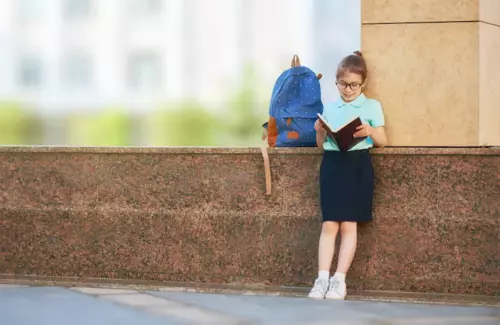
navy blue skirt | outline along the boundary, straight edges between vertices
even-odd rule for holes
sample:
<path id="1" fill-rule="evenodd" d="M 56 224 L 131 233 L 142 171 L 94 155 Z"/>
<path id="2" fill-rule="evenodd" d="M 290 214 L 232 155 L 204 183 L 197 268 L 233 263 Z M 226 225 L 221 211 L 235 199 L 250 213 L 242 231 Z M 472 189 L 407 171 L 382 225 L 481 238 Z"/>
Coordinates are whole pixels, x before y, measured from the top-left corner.
<path id="1" fill-rule="evenodd" d="M 372 220 L 372 207 L 374 183 L 374 172 L 370 153 L 368 149 L 366 150 L 355 150 L 346 152 L 332 151 L 325 150 L 320 170 L 320 194 L 323 222 L 327 221 L 344 222 L 342 221 L 357 222 L 368 222 Z"/>

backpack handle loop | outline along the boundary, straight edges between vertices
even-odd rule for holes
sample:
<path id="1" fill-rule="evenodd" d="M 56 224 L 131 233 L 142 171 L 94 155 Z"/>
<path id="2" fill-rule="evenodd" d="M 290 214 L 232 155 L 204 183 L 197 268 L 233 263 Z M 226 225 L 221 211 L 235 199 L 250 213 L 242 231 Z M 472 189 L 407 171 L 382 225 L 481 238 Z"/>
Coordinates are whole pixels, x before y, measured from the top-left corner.
<path id="1" fill-rule="evenodd" d="M 293 68 L 297 67 L 301 65 L 300 60 L 298 56 L 299 55 L 294 55 L 292 59 L 291 66 Z"/>

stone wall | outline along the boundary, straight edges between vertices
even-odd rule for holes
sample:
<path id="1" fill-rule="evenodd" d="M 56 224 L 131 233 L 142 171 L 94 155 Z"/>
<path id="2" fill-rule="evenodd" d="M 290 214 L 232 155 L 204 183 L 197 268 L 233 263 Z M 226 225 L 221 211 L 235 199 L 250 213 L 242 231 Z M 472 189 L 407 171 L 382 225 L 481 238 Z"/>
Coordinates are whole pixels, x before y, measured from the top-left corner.
<path id="1" fill-rule="evenodd" d="M 280 285 L 310 285 L 316 275 L 317 244 L 320 227 L 317 178 L 321 156 L 315 149 L 275 149 L 270 151 L 273 185 L 273 194 L 266 197 L 263 160 L 259 149 L 175 148 L 4 148 L 0 148 L 0 275 L 23 275 L 95 277 L 137 280 L 161 280 L 230 283 L 264 283 Z M 349 276 L 350 288 L 360 290 L 395 290 L 415 292 L 437 292 L 500 295 L 500 182 L 500 149 L 403 149 L 377 150 L 372 151 L 376 172 L 375 217 L 373 222 L 360 227 L 359 249 Z"/>
<path id="2" fill-rule="evenodd" d="M 378 99 L 383 103 L 390 146 L 500 146 L 500 93 L 497 88 L 500 82 L 500 1 L 496 0 L 362 0 L 362 50 L 368 62 L 369 76 L 367 95 Z"/>

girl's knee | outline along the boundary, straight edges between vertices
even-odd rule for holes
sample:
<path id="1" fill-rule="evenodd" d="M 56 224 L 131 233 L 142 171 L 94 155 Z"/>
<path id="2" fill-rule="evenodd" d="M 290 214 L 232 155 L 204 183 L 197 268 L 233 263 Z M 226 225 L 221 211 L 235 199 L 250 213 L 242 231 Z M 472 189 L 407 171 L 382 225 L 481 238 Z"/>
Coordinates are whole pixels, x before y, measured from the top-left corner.
<path id="1" fill-rule="evenodd" d="M 342 235 L 356 234 L 357 230 L 357 223 L 355 222 L 342 222 L 340 225 L 341 236 Z"/>
<path id="2" fill-rule="evenodd" d="M 337 222 L 333 222 L 327 221 L 323 223 L 322 228 L 322 234 L 327 235 L 334 235 L 334 237 L 337 233 L 339 228 L 339 223 Z"/>

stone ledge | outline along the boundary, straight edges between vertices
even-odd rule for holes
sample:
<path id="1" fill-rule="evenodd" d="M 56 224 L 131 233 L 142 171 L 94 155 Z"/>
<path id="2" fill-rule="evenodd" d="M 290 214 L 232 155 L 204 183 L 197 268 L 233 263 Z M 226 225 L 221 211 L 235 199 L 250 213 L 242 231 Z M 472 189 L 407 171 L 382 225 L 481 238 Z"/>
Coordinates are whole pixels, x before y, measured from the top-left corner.
<path id="1" fill-rule="evenodd" d="M 405 23 L 438 22 L 462 22 L 477 21 L 481 18 L 485 19 L 492 18 L 488 16 L 480 17 L 480 7 L 484 11 L 486 7 L 494 9 L 494 5 L 481 0 L 362 0 L 361 16 L 363 24 Z M 480 1 L 482 1 L 482 6 L 480 6 Z"/>
<path id="2" fill-rule="evenodd" d="M 200 154 L 213 155 L 261 155 L 261 149 L 258 147 L 147 147 L 143 146 L 139 147 L 88 147 L 66 146 L 0 146 L 0 153 L 59 153 L 126 154 L 157 154 L 180 155 L 196 155 Z M 372 155 L 475 155 L 482 156 L 487 155 L 500 156 L 500 147 L 387 147 L 382 149 L 378 148 L 371 149 Z M 317 148 L 267 148 L 270 155 L 321 155 L 321 151 Z"/>

